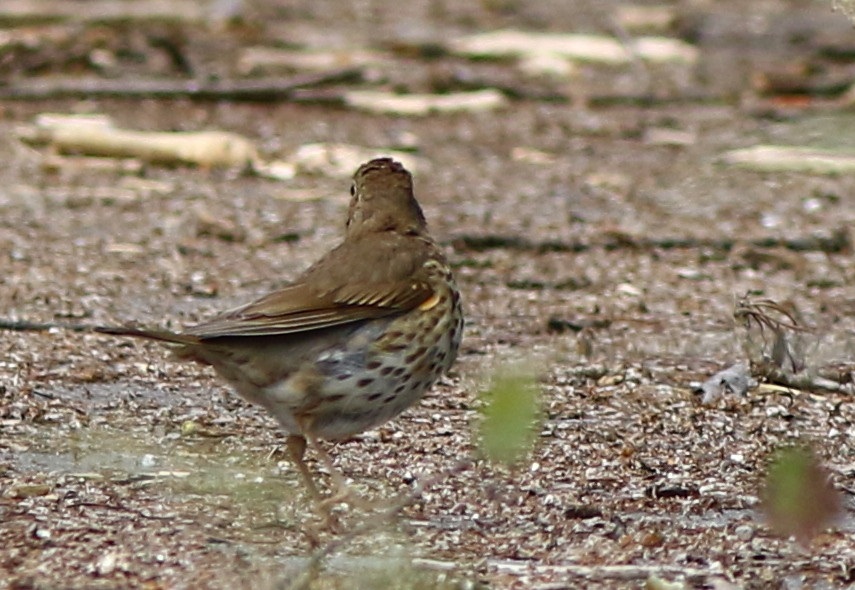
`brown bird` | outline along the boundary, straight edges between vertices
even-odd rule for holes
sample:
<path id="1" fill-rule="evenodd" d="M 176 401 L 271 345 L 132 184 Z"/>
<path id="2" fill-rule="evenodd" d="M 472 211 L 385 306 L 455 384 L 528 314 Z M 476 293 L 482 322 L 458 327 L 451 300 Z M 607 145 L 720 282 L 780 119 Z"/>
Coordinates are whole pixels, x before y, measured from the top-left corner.
<path id="1" fill-rule="evenodd" d="M 123 327 L 98 327 L 100 333 L 147 338 L 173 344 L 175 357 L 208 364 L 244 398 L 269 410 L 288 434 L 288 449 L 312 495 L 321 497 L 303 459 L 307 441 L 331 472 L 339 492 L 332 497 L 341 500 L 348 489 L 316 439 L 341 440 L 390 420 L 415 403 L 450 368 L 457 354 L 464 323 L 460 296 L 445 257 L 428 232 L 424 215 L 414 196 L 411 175 L 399 163 L 385 157 L 362 164 L 354 175 L 344 240 L 287 287 L 179 333 Z"/>

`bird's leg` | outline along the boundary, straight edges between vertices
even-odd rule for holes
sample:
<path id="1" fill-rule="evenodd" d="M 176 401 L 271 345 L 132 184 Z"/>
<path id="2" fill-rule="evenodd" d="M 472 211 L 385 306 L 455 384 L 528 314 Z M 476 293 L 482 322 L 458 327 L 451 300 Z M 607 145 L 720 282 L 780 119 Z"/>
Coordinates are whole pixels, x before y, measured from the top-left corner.
<path id="1" fill-rule="evenodd" d="M 320 501 L 322 497 L 318 490 L 311 473 L 304 460 L 304 455 L 307 441 L 305 437 L 300 435 L 288 435 L 286 442 L 290 457 L 296 466 L 303 480 L 311 495 L 315 501 Z"/>
<path id="2" fill-rule="evenodd" d="M 306 437 L 299 435 L 289 435 L 286 442 L 290 455 L 298 469 L 302 478 L 308 489 L 322 520 L 322 528 L 332 531 L 338 530 L 339 526 L 336 519 L 330 510 L 330 506 L 320 493 L 316 485 L 313 477 L 303 458 L 307 443 Z M 310 528 L 306 528 L 311 543 L 316 545 L 319 543 L 317 533 Z"/>
<path id="3" fill-rule="evenodd" d="M 309 446 L 317 453 L 322 463 L 328 471 L 332 480 L 334 491 L 331 495 L 320 502 L 322 509 L 326 510 L 335 505 L 341 503 L 345 503 L 364 508 L 369 508 L 370 504 L 365 499 L 358 495 L 348 483 L 342 474 L 336 469 L 330 456 L 318 442 L 314 436 L 307 434 L 305 436 Z"/>

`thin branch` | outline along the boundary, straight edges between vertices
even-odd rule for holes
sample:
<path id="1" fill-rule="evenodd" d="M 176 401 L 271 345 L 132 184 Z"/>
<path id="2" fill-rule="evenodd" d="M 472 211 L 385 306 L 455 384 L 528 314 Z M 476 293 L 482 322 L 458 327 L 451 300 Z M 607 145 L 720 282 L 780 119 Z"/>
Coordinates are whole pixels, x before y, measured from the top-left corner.
<path id="1" fill-rule="evenodd" d="M 48 331 L 56 329 L 61 330 L 77 332 L 93 332 L 97 329 L 95 326 L 82 324 L 68 324 L 48 322 L 43 323 L 24 321 L 19 321 L 0 319 L 0 330 L 13 331 Z"/>
<path id="2" fill-rule="evenodd" d="M 174 80 L 160 79 L 138 80 L 131 79 L 71 78 L 60 78 L 20 80 L 9 86 L 0 86 L 0 99 L 15 100 L 42 100 L 60 98 L 112 97 L 125 98 L 189 98 L 197 100 L 222 100 L 266 102 L 289 99 L 297 89 L 341 82 L 354 82 L 362 80 L 362 72 L 360 68 L 349 67 L 321 73 L 301 75 L 289 79 L 275 78 L 263 78 L 228 80 Z"/>
<path id="3" fill-rule="evenodd" d="M 594 242 L 568 242 L 556 240 L 539 241 L 526 239 L 516 235 L 489 234 L 479 235 L 465 234 L 453 239 L 453 243 L 461 249 L 466 250 L 483 251 L 497 249 L 507 249 L 521 251 L 552 252 L 578 252 L 587 251 L 598 247 L 607 250 L 630 249 L 662 249 L 666 250 L 710 248 L 723 251 L 731 251 L 738 242 L 732 238 L 710 239 L 688 237 L 644 238 L 637 238 L 630 236 L 622 236 Z M 819 251 L 829 253 L 838 253 L 847 251 L 852 247 L 848 229 L 842 226 L 829 235 L 811 235 L 793 238 L 761 238 L 743 241 L 757 248 L 784 248 L 794 251 Z"/>

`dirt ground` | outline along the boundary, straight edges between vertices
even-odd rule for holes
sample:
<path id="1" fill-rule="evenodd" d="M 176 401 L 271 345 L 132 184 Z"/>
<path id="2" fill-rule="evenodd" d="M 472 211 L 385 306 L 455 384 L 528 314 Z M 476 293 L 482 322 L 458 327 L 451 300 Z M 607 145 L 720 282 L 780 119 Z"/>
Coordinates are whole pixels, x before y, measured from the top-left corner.
<path id="1" fill-rule="evenodd" d="M 150 130 L 227 130 L 244 134 L 268 157 L 284 159 L 308 142 L 344 142 L 381 150 L 407 145 L 419 158 L 415 189 L 432 229 L 453 262 L 466 307 L 467 330 L 457 367 L 417 406 L 386 426 L 331 449 L 336 464 L 378 509 L 340 508 L 338 530 L 322 530 L 270 416 L 237 398 L 205 368 L 174 363 L 160 346 L 71 331 L 0 332 L 0 588 L 620 588 L 665 581 L 667 588 L 838 588 L 855 584 L 855 414 L 851 384 L 855 346 L 855 265 L 849 240 L 855 217 L 853 176 L 744 170 L 720 162 L 727 150 L 765 143 L 855 149 L 855 116 L 843 93 L 855 76 L 855 35 L 847 18 L 819 0 L 660 2 L 675 19 L 652 32 L 692 42 L 700 51 L 696 64 L 580 65 L 570 78 L 529 76 L 511 60 L 470 60 L 436 49 L 453 36 L 496 29 L 636 35 L 616 23 L 617 2 L 514 1 L 327 2 L 257 0 L 213 5 L 242 11 L 242 21 L 229 27 L 187 23 L 76 24 L 79 34 L 52 47 L 40 27 L 71 25 L 5 21 L 6 33 L 31 28 L 43 45 L 0 51 L 1 87 L 52 76 L 237 77 L 240 51 L 251 45 L 373 50 L 384 56 L 362 79 L 322 88 L 328 93 L 351 87 L 434 93 L 488 86 L 502 89 L 509 102 L 499 110 L 409 117 L 363 113 L 326 100 L 236 101 L 112 98 L 0 99 L 0 319 L 181 327 L 281 286 L 340 239 L 348 198 L 348 178 L 306 173 L 282 182 L 234 170 L 146 165 L 136 174 L 78 164 L 46 165 L 51 150 L 20 142 L 17 130 L 43 112 L 105 113 L 123 127 Z M 734 305 L 745 294 L 797 309 L 808 373 L 834 371 L 840 391 L 762 387 L 703 406 L 693 386 L 745 357 L 746 335 L 734 318 Z M 806 545 L 773 533 L 760 511 L 764 475 L 773 450 L 792 442 L 810 442 L 843 499 L 841 516 Z M 534 366 L 542 391 L 540 432 L 529 458 L 511 470 L 490 464 L 477 451 L 480 393 L 498 368 Z M 423 485 L 421 497 L 397 516 L 383 517 L 385 507 Z M 163 46 L 186 57 L 192 73 L 182 72 Z"/>

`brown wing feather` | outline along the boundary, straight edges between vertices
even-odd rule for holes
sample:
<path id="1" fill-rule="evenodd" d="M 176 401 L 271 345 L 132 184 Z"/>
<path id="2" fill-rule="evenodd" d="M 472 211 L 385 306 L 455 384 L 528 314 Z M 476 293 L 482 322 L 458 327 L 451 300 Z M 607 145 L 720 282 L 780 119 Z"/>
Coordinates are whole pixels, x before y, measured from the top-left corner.
<path id="1" fill-rule="evenodd" d="M 353 322 L 389 316 L 416 308 L 434 295 L 432 287 L 422 276 L 421 270 L 430 252 L 414 257 L 408 253 L 414 250 L 405 247 L 391 249 L 395 254 L 372 265 L 363 260 L 353 260 L 354 253 L 359 253 L 359 249 L 349 246 L 347 250 L 337 248 L 311 268 L 295 283 L 247 305 L 225 313 L 211 320 L 188 329 L 185 333 L 204 340 L 222 337 L 239 336 L 283 335 L 322 329 Z"/>

